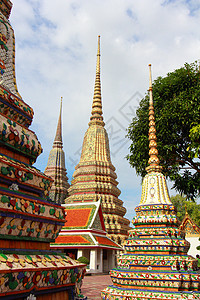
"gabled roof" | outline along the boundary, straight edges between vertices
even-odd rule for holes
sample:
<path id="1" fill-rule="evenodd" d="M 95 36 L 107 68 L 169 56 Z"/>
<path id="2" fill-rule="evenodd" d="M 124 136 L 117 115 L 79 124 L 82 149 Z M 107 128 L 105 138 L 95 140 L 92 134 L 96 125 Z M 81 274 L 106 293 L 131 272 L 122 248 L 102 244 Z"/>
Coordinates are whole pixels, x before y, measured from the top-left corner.
<path id="1" fill-rule="evenodd" d="M 116 243 L 114 242 L 106 236 L 94 235 L 95 238 L 98 244 L 102 246 L 108 246 L 117 248 L 116 247 Z"/>
<path id="2" fill-rule="evenodd" d="M 65 209 L 66 216 L 65 219 L 66 221 L 64 226 L 63 229 L 86 229 L 93 228 L 106 231 L 105 230 L 105 228 L 101 206 L 101 201 L 99 200 L 98 202 L 82 203 L 71 204 L 67 204 L 63 205 Z"/>
<path id="3" fill-rule="evenodd" d="M 198 227 L 189 215 L 187 211 L 185 215 L 185 216 L 179 228 L 180 228 L 180 229 L 185 231 L 187 237 L 196 236 L 200 236 L 200 227 Z"/>
<path id="4" fill-rule="evenodd" d="M 54 244 L 50 244 L 52 248 L 60 249 L 79 248 L 102 248 L 118 250 L 122 250 L 121 246 L 116 243 L 106 236 L 106 232 L 103 217 L 101 205 L 101 199 L 97 202 L 67 204 L 63 205 L 66 214 L 65 218 L 66 222 L 59 235 L 56 239 Z"/>
<path id="5" fill-rule="evenodd" d="M 93 245 L 94 243 L 89 234 L 67 234 L 65 235 L 59 235 L 56 240 L 56 244 L 59 244 L 60 246 L 65 245 L 84 245 Z"/>
<path id="6" fill-rule="evenodd" d="M 74 248 L 106 248 L 118 250 L 122 250 L 122 248 L 117 244 L 105 235 L 101 234 L 97 234 L 90 232 L 89 233 L 85 232 L 81 233 L 79 232 L 75 233 L 71 233 L 70 232 L 63 234 L 61 233 L 58 237 L 55 242 L 55 244 L 52 244 L 51 247 L 59 249 Z"/>

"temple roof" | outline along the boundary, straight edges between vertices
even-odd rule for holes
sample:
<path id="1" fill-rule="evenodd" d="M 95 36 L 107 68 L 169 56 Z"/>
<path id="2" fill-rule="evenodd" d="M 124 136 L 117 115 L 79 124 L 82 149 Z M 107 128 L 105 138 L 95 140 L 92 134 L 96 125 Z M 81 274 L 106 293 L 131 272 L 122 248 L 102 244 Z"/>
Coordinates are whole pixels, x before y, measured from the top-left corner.
<path id="1" fill-rule="evenodd" d="M 68 248 L 93 247 L 110 248 L 118 250 L 123 250 L 120 246 L 107 237 L 106 234 L 101 205 L 101 199 L 97 202 L 83 203 L 77 203 L 73 205 L 67 204 L 63 205 L 65 208 L 65 218 L 66 222 L 61 231 L 54 244 L 51 245 L 52 248 Z"/>
<path id="2" fill-rule="evenodd" d="M 81 233 L 73 234 L 69 233 L 65 235 L 60 234 L 56 240 L 56 247 L 55 244 L 52 244 L 53 248 L 64 248 L 62 249 L 69 248 L 79 248 L 83 247 L 90 248 L 106 248 L 118 250 L 123 250 L 120 246 L 110 239 L 105 235 L 99 235 L 92 233 L 86 234 L 88 233 Z"/>
<path id="3" fill-rule="evenodd" d="M 101 200 L 97 201 L 99 202 L 82 203 L 68 204 L 63 205 L 65 208 L 66 218 L 65 216 L 66 221 L 64 226 L 63 229 L 86 229 L 95 228 L 101 230 L 105 230 L 101 205 Z M 98 217 L 98 226 L 95 225 L 95 222 Z"/>
<path id="4" fill-rule="evenodd" d="M 200 227 L 196 225 L 196 224 L 192 219 L 188 213 L 187 211 L 183 220 L 179 228 L 184 231 L 185 231 L 186 237 L 196 237 L 194 236 L 200 237 Z"/>

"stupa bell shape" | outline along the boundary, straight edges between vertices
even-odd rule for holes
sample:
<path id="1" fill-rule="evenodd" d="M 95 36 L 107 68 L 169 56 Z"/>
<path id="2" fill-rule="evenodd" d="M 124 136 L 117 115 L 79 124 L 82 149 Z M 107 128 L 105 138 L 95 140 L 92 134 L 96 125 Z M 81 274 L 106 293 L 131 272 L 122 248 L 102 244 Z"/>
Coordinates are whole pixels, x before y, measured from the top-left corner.
<path id="1" fill-rule="evenodd" d="M 82 149 L 80 161 L 76 167 L 70 187 L 68 191 L 69 195 L 65 202 L 68 203 L 98 201 L 101 197 L 102 203 L 102 207 L 106 230 L 110 238 L 120 244 L 127 238 L 129 228 L 129 220 L 124 217 L 126 210 L 123 206 L 123 202 L 118 197 L 121 193 L 117 186 L 118 185 L 117 176 L 115 172 L 115 168 L 111 162 L 109 144 L 108 135 L 104 126 L 105 124 L 103 120 L 102 111 L 101 91 L 100 72 L 100 35 L 98 41 L 97 61 L 96 68 L 96 73 L 92 111 L 89 124 L 89 127 L 85 134 Z"/>
<path id="2" fill-rule="evenodd" d="M 126 241 L 125 246 L 125 252 L 118 259 L 118 267 L 110 271 L 111 277 L 113 284 L 102 291 L 102 299 L 107 300 L 116 300 L 120 299 L 135 300 L 147 300 L 154 299 L 165 300 L 200 299 L 200 276 L 197 271 L 197 260 L 187 254 L 190 244 L 185 239 L 185 232 L 178 228 L 178 221 L 175 209 L 170 200 L 164 175 L 162 173 L 162 168 L 159 164 L 158 154 L 156 140 L 152 87 L 151 72 L 150 64 L 150 83 L 149 94 L 150 98 L 149 105 L 149 165 L 146 169 L 147 173 L 143 181 L 141 201 L 136 209 L 136 215 L 133 220 L 135 228 L 129 231 L 129 237 Z"/>
<path id="3" fill-rule="evenodd" d="M 68 190 L 69 186 L 68 179 L 65 166 L 65 154 L 63 150 L 62 133 L 62 120 L 61 116 L 62 112 L 62 99 L 61 97 L 60 112 L 57 127 L 55 138 L 53 143 L 53 147 L 49 155 L 47 166 L 45 169 L 44 173 L 52 178 L 54 181 L 50 190 L 49 195 L 50 198 L 57 203 L 63 204 L 68 194 L 67 190 Z"/>

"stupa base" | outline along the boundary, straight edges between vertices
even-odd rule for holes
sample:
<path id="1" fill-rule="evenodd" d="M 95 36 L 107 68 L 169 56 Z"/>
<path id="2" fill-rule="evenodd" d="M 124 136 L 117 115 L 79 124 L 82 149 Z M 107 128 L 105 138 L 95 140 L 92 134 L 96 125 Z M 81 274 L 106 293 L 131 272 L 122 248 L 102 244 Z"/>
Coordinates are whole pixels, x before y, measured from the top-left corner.
<path id="1" fill-rule="evenodd" d="M 200 299 L 200 292 L 189 291 L 189 292 L 182 291 L 176 292 L 167 292 L 163 291 L 163 292 L 158 291 L 146 290 L 142 290 L 124 289 L 113 286 L 108 286 L 108 287 L 104 289 L 101 293 L 101 299 L 104 300 L 155 300 L 153 299 L 158 300 L 160 299 L 165 300 L 180 300 L 187 299 L 189 300 Z"/>

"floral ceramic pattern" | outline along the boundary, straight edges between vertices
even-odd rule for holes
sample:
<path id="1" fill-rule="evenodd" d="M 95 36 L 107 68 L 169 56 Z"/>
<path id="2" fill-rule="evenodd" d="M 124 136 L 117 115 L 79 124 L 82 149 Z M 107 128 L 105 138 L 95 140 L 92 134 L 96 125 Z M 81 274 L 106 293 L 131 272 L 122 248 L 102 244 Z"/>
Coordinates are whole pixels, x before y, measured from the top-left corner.
<path id="1" fill-rule="evenodd" d="M 27 156 L 29 156 L 32 160 L 32 162 L 35 162 L 36 158 L 41 154 L 42 150 L 41 145 L 36 136 L 35 133 L 30 130 L 26 128 L 26 129 L 19 124 L 15 122 L 10 119 L 3 116 L 1 116 L 0 121 L 0 139 L 7 145 L 11 147 L 13 147 L 18 151 L 22 152 Z"/>
<path id="2" fill-rule="evenodd" d="M 197 260 L 190 256 L 186 256 L 189 248 L 189 244 L 185 239 L 185 234 L 181 230 L 177 228 L 177 219 L 175 214 L 173 205 L 153 204 L 149 205 L 141 205 L 136 208 L 136 216 L 133 222 L 136 227 L 129 232 L 129 237 L 124 246 L 126 252 L 118 257 L 118 268 L 110 271 L 113 284 L 102 292 L 102 299 L 109 300 L 128 299 L 132 300 L 169 299 L 200 299 L 200 275 L 196 272 L 197 268 Z M 141 220 L 148 220 L 142 223 Z"/>
<path id="3" fill-rule="evenodd" d="M 79 263 L 75 263 L 69 258 L 65 256 L 39 255 L 23 255 L 23 256 L 15 254 L 11 255 L 0 255 L 0 266 L 12 271 L 8 273 L 4 273 L 0 272 L 0 294 L 4 293 L 11 294 L 14 292 L 24 291 L 25 292 L 33 290 L 40 290 L 48 287 L 53 288 L 63 287 L 68 285 L 73 284 L 80 290 L 81 282 L 83 278 L 85 271 L 84 266 Z M 18 269 L 18 272 L 11 270 L 13 269 Z"/>
<path id="4" fill-rule="evenodd" d="M 0 156 L 0 175 L 8 179 L 13 182 L 17 181 L 27 185 L 32 185 L 36 189 L 43 190 L 44 192 L 44 196 L 47 197 L 52 183 L 52 178 L 48 177 L 35 168 L 31 166 L 21 163 L 13 159 L 10 159 L 5 156 L 1 155 Z"/>
<path id="5" fill-rule="evenodd" d="M 65 213 L 64 215 L 64 210 L 62 207 L 58 207 L 53 204 L 47 203 L 45 203 L 41 201 L 37 201 L 29 199 L 27 199 L 21 196 L 17 197 L 11 196 L 8 194 L 4 193 L 0 193 L 0 208 L 5 209 L 11 212 L 12 211 L 16 211 L 20 213 L 27 213 L 28 215 L 32 215 L 41 217 L 50 218 L 53 220 L 58 220 L 56 221 L 63 220 L 64 222 Z"/>

